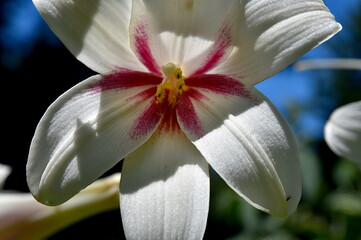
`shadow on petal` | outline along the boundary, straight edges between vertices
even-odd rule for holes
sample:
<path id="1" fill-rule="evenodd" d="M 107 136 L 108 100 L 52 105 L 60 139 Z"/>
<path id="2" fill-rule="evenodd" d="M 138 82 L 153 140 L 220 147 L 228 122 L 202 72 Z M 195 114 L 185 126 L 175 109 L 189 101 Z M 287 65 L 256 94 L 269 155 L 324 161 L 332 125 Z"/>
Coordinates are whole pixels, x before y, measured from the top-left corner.
<path id="1" fill-rule="evenodd" d="M 137 191 L 149 185 L 159 182 L 166 182 L 171 180 L 182 168 L 186 169 L 190 167 L 198 165 L 202 172 L 208 175 L 208 168 L 204 159 L 195 147 L 183 134 L 167 135 L 159 135 L 156 133 L 144 144 L 138 149 L 125 158 L 125 161 L 123 167 L 123 176 L 124 174 L 128 184 L 121 184 L 121 194 L 129 194 Z"/>

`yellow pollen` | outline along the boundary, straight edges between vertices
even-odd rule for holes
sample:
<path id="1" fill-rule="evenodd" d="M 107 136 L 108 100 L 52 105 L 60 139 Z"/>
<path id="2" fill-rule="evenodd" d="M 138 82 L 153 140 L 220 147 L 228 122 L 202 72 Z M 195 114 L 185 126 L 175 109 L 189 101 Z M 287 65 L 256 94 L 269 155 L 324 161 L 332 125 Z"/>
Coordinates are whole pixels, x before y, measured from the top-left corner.
<path id="1" fill-rule="evenodd" d="M 184 76 L 182 74 L 182 70 L 174 64 L 172 63 L 168 63 L 162 67 L 162 70 L 164 74 L 164 77 L 162 83 L 157 86 L 157 91 L 155 95 L 156 97 L 156 104 L 161 104 L 167 96 L 167 100 L 169 104 L 173 107 L 177 105 L 179 96 L 183 93 L 183 92 L 188 90 L 188 88 L 185 84 L 184 80 Z"/>

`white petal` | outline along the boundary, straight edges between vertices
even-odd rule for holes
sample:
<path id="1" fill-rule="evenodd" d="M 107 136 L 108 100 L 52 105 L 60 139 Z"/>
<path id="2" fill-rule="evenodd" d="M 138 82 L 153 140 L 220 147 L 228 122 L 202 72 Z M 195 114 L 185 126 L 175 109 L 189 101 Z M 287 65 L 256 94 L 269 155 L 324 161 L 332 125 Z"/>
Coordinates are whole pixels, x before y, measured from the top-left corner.
<path id="1" fill-rule="evenodd" d="M 205 230 L 209 204 L 209 182 L 208 165 L 202 156 L 192 144 L 184 135 L 158 135 L 156 134 L 141 147 L 134 152 L 125 159 L 122 171 L 121 190 L 121 212 L 124 229 L 127 239 L 202 239 Z"/>
<path id="2" fill-rule="evenodd" d="M 212 68 L 220 62 L 229 52 L 232 48 L 235 36 L 237 35 L 239 19 L 239 1 L 235 0 L 222 1 L 216 0 L 185 1 L 181 0 L 171 1 L 156 0 L 150 1 L 137 0 L 133 2 L 132 19 L 130 27 L 130 33 L 132 36 L 132 48 L 141 60 L 150 70 L 155 68 L 149 66 L 157 65 L 161 66 L 169 62 L 172 62 L 181 66 L 185 74 L 188 76 L 199 69 L 204 72 Z"/>
<path id="3" fill-rule="evenodd" d="M 235 77 L 242 78 L 245 85 L 254 85 L 277 73 L 296 60 L 310 50 L 328 39 L 341 30 L 341 26 L 335 21 L 333 16 L 321 0 L 292 1 L 286 0 L 250 0 L 246 1 L 241 1 L 242 9 L 242 16 L 238 42 L 231 53 L 229 58 L 211 72 L 232 75 Z"/>
<path id="4" fill-rule="evenodd" d="M 0 190 L 2 189 L 4 185 L 7 178 L 11 172 L 11 167 L 0 163 Z"/>
<path id="5" fill-rule="evenodd" d="M 118 82 L 123 77 L 118 74 L 116 80 L 100 76 L 94 76 L 77 85 L 58 98 L 49 108 L 41 120 L 37 128 L 31 145 L 27 167 L 28 184 L 31 191 L 38 200 L 48 205 L 55 205 L 64 202 L 99 177 L 106 171 L 148 139 L 156 128 L 159 118 L 156 114 L 152 114 L 152 105 L 156 87 L 154 86 L 154 92 L 149 99 L 144 98 L 143 90 L 147 90 L 151 86 L 142 86 L 122 89 Z M 146 80 L 146 74 L 138 76 Z"/>
<path id="6" fill-rule="evenodd" d="M 100 73 L 104 73 L 120 67 L 136 70 L 146 70 L 135 56 L 130 48 L 129 41 L 129 26 L 131 11 L 131 0 L 124 0 L 120 1 L 116 0 L 88 1 L 90 0 L 34 0 L 35 5 L 49 26 L 71 52 L 75 56 L 86 65 L 95 71 Z"/>
<path id="7" fill-rule="evenodd" d="M 361 164 L 361 101 L 351 103 L 337 109 L 333 112 L 325 127 L 325 139 L 330 148 L 337 154 L 348 159 Z"/>
<path id="8" fill-rule="evenodd" d="M 244 97 L 218 94 L 202 91 L 203 99 L 192 101 L 204 136 L 197 136 L 180 120 L 180 124 L 183 130 L 214 169 L 227 183 L 233 189 L 255 207 L 272 214 L 283 217 L 288 215 L 296 209 L 301 195 L 301 182 L 298 149 L 293 135 L 286 121 L 268 99 L 252 87 L 250 87 Z"/>

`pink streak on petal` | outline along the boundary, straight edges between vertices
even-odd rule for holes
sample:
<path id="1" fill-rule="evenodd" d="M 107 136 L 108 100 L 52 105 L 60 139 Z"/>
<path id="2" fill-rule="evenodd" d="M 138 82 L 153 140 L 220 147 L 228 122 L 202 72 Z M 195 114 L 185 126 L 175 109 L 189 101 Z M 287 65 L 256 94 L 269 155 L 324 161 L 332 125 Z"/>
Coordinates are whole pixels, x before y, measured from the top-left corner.
<path id="1" fill-rule="evenodd" d="M 129 88 L 150 85 L 158 85 L 163 79 L 151 73 L 147 73 L 125 69 L 123 69 L 116 72 L 106 75 L 104 75 L 102 79 L 95 85 L 90 87 L 90 91 L 98 93 L 102 91 L 114 89 L 127 89 Z"/>
<path id="2" fill-rule="evenodd" d="M 134 34 L 133 32 L 135 51 L 139 60 L 143 63 L 144 67 L 145 65 L 149 71 L 160 76 L 162 76 L 161 70 L 159 66 L 156 62 L 154 57 L 151 51 L 150 45 L 150 41 L 149 36 L 147 30 L 147 26 L 145 22 L 144 22 L 134 28 Z"/>
<path id="3" fill-rule="evenodd" d="M 136 103 L 139 103 L 144 101 L 152 97 L 154 97 L 157 89 L 156 87 L 151 87 L 147 89 L 143 91 L 142 91 L 135 95 L 127 99 L 127 101 L 130 101 L 135 100 Z"/>
<path id="4" fill-rule="evenodd" d="M 179 133 L 181 132 L 177 119 L 176 110 L 167 103 L 166 103 L 161 106 L 160 106 L 162 110 L 162 121 L 159 126 L 159 132 L 164 133 L 172 134 Z"/>
<path id="5" fill-rule="evenodd" d="M 234 95 L 248 98 L 252 98 L 250 94 L 246 88 L 240 81 L 226 75 L 214 74 L 203 74 L 201 75 L 193 76 L 186 79 L 186 85 L 190 87 L 202 88 L 219 94 L 230 95 Z"/>
<path id="6" fill-rule="evenodd" d="M 205 62 L 204 62 L 202 66 L 193 73 L 190 75 L 193 76 L 203 74 L 207 72 L 217 66 L 220 62 L 226 53 L 228 48 L 231 46 L 233 41 L 231 32 L 231 28 L 229 25 L 225 24 L 219 31 L 218 33 L 218 37 L 215 42 L 210 53 L 208 55 Z"/>
<path id="7" fill-rule="evenodd" d="M 184 91 L 184 93 L 186 96 L 194 99 L 198 101 L 201 101 L 203 99 L 207 99 L 207 97 L 197 90 L 193 88 L 188 89 L 185 93 Z"/>
<path id="8" fill-rule="evenodd" d="M 180 102 L 177 106 L 177 113 L 178 121 L 180 121 L 185 128 L 193 134 L 198 137 L 201 137 L 203 133 L 202 127 L 198 117 L 195 111 L 194 106 L 191 100 L 192 97 L 194 99 L 198 101 L 206 97 L 198 91 L 194 89 L 189 89 L 188 91 L 184 92 L 180 98 Z"/>
<path id="9" fill-rule="evenodd" d="M 161 119 L 162 115 L 159 110 L 158 106 L 155 104 L 155 100 L 151 101 L 149 105 L 147 106 L 139 117 L 134 123 L 132 127 L 132 132 L 131 130 L 130 137 L 133 139 L 137 139 L 149 133 L 152 129 L 156 128 Z"/>
<path id="10" fill-rule="evenodd" d="M 147 134 L 156 127 L 159 122 L 161 118 L 158 107 L 155 103 L 155 95 L 157 88 L 156 86 L 162 82 L 162 78 L 151 73 L 146 73 L 137 71 L 133 71 L 128 69 L 120 69 L 119 71 L 106 75 L 96 84 L 90 86 L 89 91 L 96 93 L 101 93 L 102 91 L 113 90 L 122 90 L 144 86 L 150 86 L 148 88 L 141 90 L 125 100 L 126 101 L 132 101 L 135 105 L 143 102 L 150 98 L 153 98 L 147 106 L 143 110 L 140 115 L 134 123 L 130 133 L 130 138 L 137 139 Z"/>

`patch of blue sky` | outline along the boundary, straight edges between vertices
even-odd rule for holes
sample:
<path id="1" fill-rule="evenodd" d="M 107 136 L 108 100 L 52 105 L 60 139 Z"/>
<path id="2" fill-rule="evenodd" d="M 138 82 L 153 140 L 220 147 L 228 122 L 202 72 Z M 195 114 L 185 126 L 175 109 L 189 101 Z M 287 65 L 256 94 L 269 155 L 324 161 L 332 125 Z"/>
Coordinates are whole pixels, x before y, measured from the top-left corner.
<path id="1" fill-rule="evenodd" d="M 335 15 L 337 21 L 341 23 L 341 25 L 347 26 L 351 23 L 352 19 L 350 18 L 350 14 L 352 14 L 360 12 L 360 4 L 359 0 L 342 0 L 344 1 L 336 0 L 324 0 L 325 3 L 333 14 Z"/>
<path id="2" fill-rule="evenodd" d="M 7 2 L 4 7 L 4 12 L 5 18 L 7 22 L 2 31 L 2 40 L 4 45 L 9 48 L 17 48 L 20 44 L 20 46 L 29 44 L 34 41 L 34 37 L 36 36 L 38 31 L 37 27 L 39 20 L 38 14 L 31 1 L 20 0 L 16 0 Z"/>
<path id="3" fill-rule="evenodd" d="M 48 43 L 58 43 L 58 40 L 54 41 L 55 37 L 48 29 L 45 23 L 30 0 L 13 0 L 4 3 L 3 14 L 5 21 L 4 25 L 0 29 L 0 43 L 3 47 L 3 51 L 1 56 L 1 60 L 4 65 L 10 68 L 15 68 L 22 58 L 31 52 L 37 42 L 40 35 L 44 35 Z"/>
<path id="4" fill-rule="evenodd" d="M 4 25 L 0 29 L 0 43 L 3 49 L 2 53 L 1 58 L 2 63 L 6 66 L 12 68 L 16 67 L 16 66 L 23 56 L 29 53 L 35 44 L 35 40 L 39 33 L 39 28 L 37 27 L 40 21 L 38 14 L 31 1 L 21 0 L 12 0 L 4 3 L 3 14 L 5 21 Z"/>

